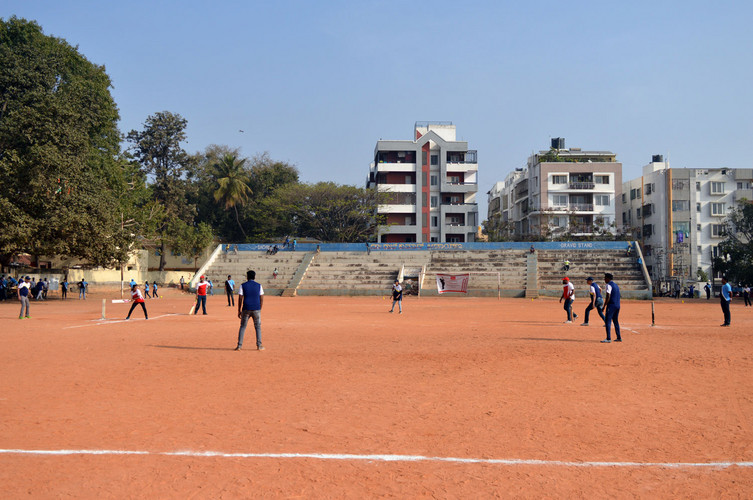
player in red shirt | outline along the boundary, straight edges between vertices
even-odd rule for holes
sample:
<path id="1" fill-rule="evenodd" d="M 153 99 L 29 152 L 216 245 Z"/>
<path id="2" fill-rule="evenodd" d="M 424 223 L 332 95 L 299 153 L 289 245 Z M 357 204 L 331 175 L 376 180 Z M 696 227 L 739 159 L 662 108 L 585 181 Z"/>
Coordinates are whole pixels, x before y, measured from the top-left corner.
<path id="1" fill-rule="evenodd" d="M 139 289 L 137 284 L 133 284 L 131 288 L 132 298 L 133 303 L 125 320 L 129 320 L 131 314 L 137 305 L 140 304 L 144 312 L 145 317 L 148 321 L 148 316 L 143 295 Z"/>
<path id="2" fill-rule="evenodd" d="M 205 276 L 202 275 L 196 289 L 197 291 L 197 298 L 196 305 L 194 309 L 194 315 L 198 313 L 199 306 L 201 305 L 203 313 L 203 315 L 207 315 L 206 308 L 207 293 L 209 288 L 209 283 L 205 280 Z"/>

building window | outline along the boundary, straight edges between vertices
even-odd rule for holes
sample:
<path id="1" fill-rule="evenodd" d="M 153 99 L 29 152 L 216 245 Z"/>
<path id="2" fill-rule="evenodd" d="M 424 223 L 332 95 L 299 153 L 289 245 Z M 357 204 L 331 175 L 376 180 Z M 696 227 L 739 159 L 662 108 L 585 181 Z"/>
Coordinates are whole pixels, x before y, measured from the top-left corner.
<path id="1" fill-rule="evenodd" d="M 563 195 L 555 194 L 552 198 L 552 202 L 553 206 L 560 207 L 567 207 L 568 203 L 568 195 Z"/>
<path id="2" fill-rule="evenodd" d="M 460 184 L 460 177 L 458 176 L 448 176 L 448 182 L 451 184 L 456 184 L 454 185 Z"/>
<path id="3" fill-rule="evenodd" d="M 432 186 L 434 186 L 438 185 L 438 176 L 436 175 L 431 175 L 430 178 L 430 182 Z"/>
<path id="4" fill-rule="evenodd" d="M 552 175 L 552 184 L 567 184 L 567 175 Z"/>
<path id="5" fill-rule="evenodd" d="M 724 225 L 722 224 L 712 224 L 711 227 L 711 231 L 712 237 L 719 238 L 723 237 L 724 235 Z"/>
<path id="6" fill-rule="evenodd" d="M 701 191 L 701 182 L 696 182 L 696 191 Z"/>
<path id="7" fill-rule="evenodd" d="M 430 158 L 431 160 L 431 165 L 434 166 L 438 165 L 438 155 L 434 154 L 432 154 Z"/>
<path id="8" fill-rule="evenodd" d="M 637 198 L 637 194 L 638 190 L 639 189 L 635 188 L 630 190 L 630 199 L 633 200 Z"/>
<path id="9" fill-rule="evenodd" d="M 431 227 L 438 227 L 438 216 L 431 216 Z"/>
<path id="10" fill-rule="evenodd" d="M 702 228 L 701 224 L 697 224 L 697 230 L 699 233 L 702 229 Z"/>
<path id="11" fill-rule="evenodd" d="M 699 214 L 701 211 L 701 203 L 699 202 L 700 203 L 696 203 L 696 210 Z"/>
<path id="12" fill-rule="evenodd" d="M 426 165 L 427 163 L 428 158 L 427 157 L 427 153 L 426 151 L 422 151 L 422 165 Z"/>
<path id="13" fill-rule="evenodd" d="M 672 203 L 672 210 L 673 212 L 684 211 L 688 211 L 689 209 L 689 201 L 687 200 L 673 200 Z"/>
<path id="14" fill-rule="evenodd" d="M 626 194 L 624 193 L 623 192 L 621 196 L 622 198 L 622 203 L 626 203 Z"/>
<path id="15" fill-rule="evenodd" d="M 685 234 L 688 234 L 690 230 L 690 222 L 674 222 L 673 225 L 673 232 L 676 233 L 681 232 Z"/>
<path id="16" fill-rule="evenodd" d="M 430 241 L 433 242 L 438 242 L 438 237 L 436 236 L 431 236 Z"/>
<path id="17" fill-rule="evenodd" d="M 425 207 L 427 206 L 427 201 L 428 203 L 427 197 L 427 193 L 423 192 L 422 195 L 422 206 Z"/>
<path id="18" fill-rule="evenodd" d="M 438 196 L 431 196 L 430 199 L 431 208 L 436 208 L 438 205 Z"/>
<path id="19" fill-rule="evenodd" d="M 596 184 L 610 184 L 610 176 L 608 175 L 594 175 L 594 180 Z"/>
<path id="20" fill-rule="evenodd" d="M 672 182 L 672 189 L 675 190 L 683 190 L 687 187 L 686 183 L 687 181 L 680 179 L 674 179 Z"/>
<path id="21" fill-rule="evenodd" d="M 645 191 L 644 189 L 645 195 L 651 195 L 654 190 L 655 192 L 655 185 L 654 183 L 650 183 L 645 185 Z"/>
<path id="22" fill-rule="evenodd" d="M 641 208 L 639 207 L 640 208 L 636 208 L 636 217 L 637 219 L 641 219 Z"/>
<path id="23" fill-rule="evenodd" d="M 725 214 L 725 203 L 711 203 L 711 215 L 714 216 L 724 216 Z"/>
<path id="24" fill-rule="evenodd" d="M 647 224 L 643 226 L 643 236 L 646 237 L 651 237 L 653 233 L 653 225 L 649 224 Z"/>
<path id="25" fill-rule="evenodd" d="M 711 194 L 724 194 L 724 182 L 711 182 Z"/>
<path id="26" fill-rule="evenodd" d="M 626 225 L 628 223 L 627 220 L 627 214 L 628 213 L 624 212 L 622 214 L 622 221 L 623 225 Z"/>
<path id="27" fill-rule="evenodd" d="M 595 195 L 594 197 L 595 205 L 600 206 L 609 206 L 610 204 L 610 196 L 608 195 Z"/>
<path id="28" fill-rule="evenodd" d="M 750 189 L 750 182 L 737 182 L 737 189 L 741 190 L 744 189 Z"/>

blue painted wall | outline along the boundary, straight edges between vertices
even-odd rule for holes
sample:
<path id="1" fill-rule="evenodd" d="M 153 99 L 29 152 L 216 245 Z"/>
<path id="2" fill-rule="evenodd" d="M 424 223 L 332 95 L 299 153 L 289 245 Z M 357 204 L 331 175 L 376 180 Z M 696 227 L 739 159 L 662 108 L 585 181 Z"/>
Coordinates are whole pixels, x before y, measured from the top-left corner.
<path id="1" fill-rule="evenodd" d="M 370 243 L 371 251 L 414 251 L 463 250 L 528 250 L 532 244 L 537 250 L 625 250 L 629 242 L 625 241 L 575 241 L 571 242 L 483 242 L 461 243 Z M 315 252 L 318 246 L 321 252 L 366 252 L 366 243 L 325 243 L 319 244 L 303 243 L 296 245 L 296 251 L 307 252 Z M 273 245 L 269 244 L 237 244 L 238 251 L 260 251 L 265 252 Z M 292 251 L 289 249 L 282 249 L 282 244 L 278 244 L 278 250 L 282 252 Z M 232 245 L 231 251 L 236 246 Z M 226 251 L 225 245 L 222 251 Z"/>

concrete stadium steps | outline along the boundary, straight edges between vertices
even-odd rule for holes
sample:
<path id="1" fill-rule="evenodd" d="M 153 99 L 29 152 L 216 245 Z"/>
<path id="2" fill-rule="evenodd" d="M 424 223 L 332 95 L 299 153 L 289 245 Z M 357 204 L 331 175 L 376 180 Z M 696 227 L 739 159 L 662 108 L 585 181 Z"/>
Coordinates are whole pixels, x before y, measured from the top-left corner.
<path id="1" fill-rule="evenodd" d="M 431 251 L 431 263 L 426 267 L 426 278 L 423 285 L 422 294 L 429 295 L 439 294 L 431 281 L 437 273 L 458 274 L 471 273 L 468 288 L 469 295 L 482 296 L 497 296 L 499 288 L 501 295 L 511 297 L 524 296 L 526 288 L 527 274 L 526 275 L 527 263 L 526 251 L 520 250 L 496 250 L 488 251 L 467 250 L 457 251 Z"/>
<path id="2" fill-rule="evenodd" d="M 497 273 L 499 273 L 501 288 L 525 289 L 527 260 L 525 251 L 508 251 L 452 251 L 432 252 L 430 265 L 426 269 L 426 274 L 449 273 L 472 273 L 470 288 L 490 288 L 497 289 Z M 488 273 L 486 274 L 472 274 L 474 273 Z"/>
<path id="3" fill-rule="evenodd" d="M 316 255 L 309 266 L 297 289 L 298 295 L 317 294 L 368 295 L 379 295 L 388 293 L 403 266 L 421 268 L 428 259 L 425 252 L 405 251 L 407 252 L 372 252 L 368 254 L 361 252 L 322 252 Z"/>
<path id="4" fill-rule="evenodd" d="M 538 285 L 541 290 L 554 290 L 560 293 L 562 286 L 562 278 L 567 275 L 578 290 L 585 288 L 585 277 L 592 276 L 599 283 L 603 283 L 603 276 L 606 271 L 612 273 L 616 282 L 620 285 L 621 290 L 630 291 L 644 291 L 648 290 L 641 266 L 638 264 L 635 256 L 626 256 L 623 250 L 612 253 L 607 253 L 603 251 L 574 251 L 566 254 L 560 251 L 538 251 Z M 565 257 L 570 261 L 570 270 L 566 272 L 562 270 Z"/>
<path id="5" fill-rule="evenodd" d="M 236 255 L 232 253 L 219 255 L 206 272 L 206 276 L 212 280 L 216 291 L 223 291 L 226 278 L 230 274 L 237 284 L 244 282 L 247 269 L 256 271 L 256 281 L 262 284 L 266 293 L 278 294 L 287 287 L 298 269 L 305 254 L 301 252 L 279 252 L 275 255 L 268 255 L 264 252 L 240 252 Z M 276 280 L 273 275 L 274 268 L 278 268 L 278 275 Z"/>

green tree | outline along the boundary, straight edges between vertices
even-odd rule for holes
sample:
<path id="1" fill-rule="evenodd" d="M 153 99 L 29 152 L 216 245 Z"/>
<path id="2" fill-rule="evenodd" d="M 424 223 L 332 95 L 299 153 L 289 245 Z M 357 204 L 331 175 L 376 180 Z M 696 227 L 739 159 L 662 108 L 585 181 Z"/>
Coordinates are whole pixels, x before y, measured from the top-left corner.
<path id="1" fill-rule="evenodd" d="M 509 221 L 503 221 L 501 213 L 495 213 L 482 222 L 483 233 L 488 237 L 488 241 L 493 242 L 514 241 L 514 224 Z"/>
<path id="2" fill-rule="evenodd" d="M 741 200 L 737 207 L 731 210 L 725 221 L 724 239 L 719 246 L 720 253 L 725 257 L 715 258 L 713 262 L 714 271 L 723 273 L 732 282 L 747 284 L 753 284 L 753 202 L 746 200 Z"/>
<path id="3" fill-rule="evenodd" d="M 376 233 L 380 223 L 384 223 L 384 216 L 376 216 L 376 210 L 382 195 L 374 190 L 345 185 L 338 185 L 332 182 L 321 182 L 316 184 L 297 184 L 285 186 L 277 191 L 275 196 L 267 200 L 267 212 L 277 221 L 289 220 L 291 225 L 291 233 L 328 242 L 361 242 L 371 240 Z"/>
<path id="4" fill-rule="evenodd" d="M 234 212 L 236 221 L 243 235 L 245 240 L 247 236 L 239 219 L 237 207 L 246 203 L 252 193 L 251 189 L 248 184 L 249 180 L 249 175 L 245 167 L 246 159 L 238 159 L 236 155 L 226 154 L 222 158 L 215 166 L 218 187 L 214 194 L 214 200 L 224 205 L 225 209 L 232 208 Z"/>
<path id="5" fill-rule="evenodd" d="M 0 259 L 7 264 L 15 253 L 27 252 L 36 255 L 59 255 L 83 258 L 95 265 L 108 265 L 124 259 L 133 238 L 121 223 L 120 188 L 124 183 L 127 164 L 119 156 L 118 110 L 110 93 L 111 82 L 103 66 L 94 65 L 64 40 L 46 35 L 37 23 L 12 17 L 0 22 L 0 165 Z"/>
<path id="6" fill-rule="evenodd" d="M 133 130 L 127 135 L 127 139 L 132 145 L 130 150 L 133 156 L 139 163 L 144 174 L 153 181 L 150 187 L 153 201 L 160 205 L 163 215 L 155 229 L 156 246 L 160 249 L 160 261 L 159 270 L 164 271 L 167 247 L 178 248 L 184 246 L 183 239 L 187 237 L 186 231 L 170 231 L 171 227 L 187 227 L 196 230 L 194 220 L 196 213 L 196 204 L 189 201 L 195 198 L 196 184 L 189 179 L 191 172 L 191 159 L 180 144 L 186 139 L 185 129 L 188 122 L 178 114 L 162 111 L 148 117 L 141 131 Z"/>

